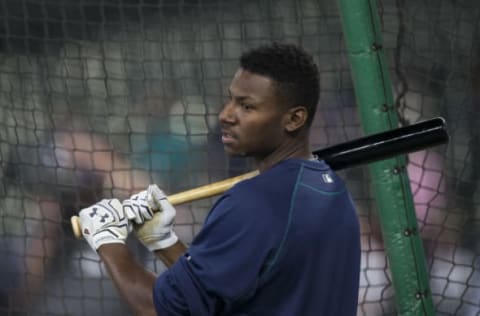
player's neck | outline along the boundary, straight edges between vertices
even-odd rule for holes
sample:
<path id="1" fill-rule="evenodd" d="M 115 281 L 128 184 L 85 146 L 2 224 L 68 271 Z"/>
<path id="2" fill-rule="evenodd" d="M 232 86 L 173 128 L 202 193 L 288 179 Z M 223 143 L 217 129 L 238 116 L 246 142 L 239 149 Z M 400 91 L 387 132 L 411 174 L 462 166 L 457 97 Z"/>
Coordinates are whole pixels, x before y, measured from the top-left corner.
<path id="1" fill-rule="evenodd" d="M 265 171 L 282 161 L 293 158 L 304 159 L 308 160 L 312 158 L 312 155 L 310 147 L 308 137 L 300 141 L 297 139 L 286 142 L 280 146 L 274 151 L 267 156 L 260 159 L 255 159 L 258 169 L 260 173 Z"/>

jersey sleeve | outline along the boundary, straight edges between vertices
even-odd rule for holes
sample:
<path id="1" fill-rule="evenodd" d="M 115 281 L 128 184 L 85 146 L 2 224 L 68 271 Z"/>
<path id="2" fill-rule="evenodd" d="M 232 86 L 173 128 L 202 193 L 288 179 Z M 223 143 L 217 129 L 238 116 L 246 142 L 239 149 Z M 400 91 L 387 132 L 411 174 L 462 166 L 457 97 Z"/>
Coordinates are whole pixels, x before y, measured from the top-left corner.
<path id="1" fill-rule="evenodd" d="M 258 285 L 259 277 L 272 249 L 273 241 L 261 219 L 259 205 L 242 201 L 240 209 L 236 198 L 231 195 L 225 195 L 217 202 L 207 219 L 204 226 L 193 242 L 186 254 L 157 280 L 154 290 L 154 299 L 159 315 L 210 315 L 227 310 L 230 304 L 248 298 L 254 291 Z"/>

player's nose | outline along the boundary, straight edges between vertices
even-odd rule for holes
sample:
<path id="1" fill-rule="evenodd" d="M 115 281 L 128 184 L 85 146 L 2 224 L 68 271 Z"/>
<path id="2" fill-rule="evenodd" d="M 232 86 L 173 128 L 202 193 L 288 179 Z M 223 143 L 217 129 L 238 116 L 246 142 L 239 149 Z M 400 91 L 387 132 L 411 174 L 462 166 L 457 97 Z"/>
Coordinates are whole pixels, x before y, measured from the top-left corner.
<path id="1" fill-rule="evenodd" d="M 219 114 L 219 119 L 220 123 L 233 123 L 235 120 L 235 109 L 233 101 L 230 100 L 225 103 L 222 109 Z"/>

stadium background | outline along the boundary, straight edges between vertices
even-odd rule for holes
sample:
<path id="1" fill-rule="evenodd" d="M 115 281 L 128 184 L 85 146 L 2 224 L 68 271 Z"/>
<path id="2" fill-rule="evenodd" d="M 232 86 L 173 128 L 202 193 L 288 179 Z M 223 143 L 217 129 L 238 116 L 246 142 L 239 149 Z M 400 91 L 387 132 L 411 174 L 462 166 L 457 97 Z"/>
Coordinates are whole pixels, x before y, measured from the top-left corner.
<path id="1" fill-rule="evenodd" d="M 1 167 L 0 202 L 0 315 L 127 315 L 125 308 L 96 256 L 85 243 L 73 239 L 68 220 L 73 213 L 103 197 L 125 197 L 155 181 L 167 192 L 174 193 L 251 170 L 251 162 L 224 157 L 218 133 L 217 114 L 225 98 L 226 87 L 237 66 L 237 58 L 242 51 L 273 40 L 299 43 L 314 55 L 321 71 L 321 98 L 312 133 L 312 147 L 317 148 L 362 136 L 337 5 L 334 1 L 320 0 L 236 1 L 202 0 L 164 1 L 132 0 L 114 1 L 0 0 L 0 156 Z M 426 251 L 433 299 L 437 315 L 478 315 L 480 311 L 480 262 L 478 193 L 480 136 L 476 128 L 480 120 L 480 58 L 479 39 L 480 4 L 473 0 L 385 0 L 378 3 L 383 39 L 393 85 L 396 110 L 403 126 L 440 115 L 446 118 L 451 138 L 449 145 L 410 155 L 408 167 L 418 220 Z M 375 203 L 368 172 L 364 166 L 341 171 L 357 203 L 362 229 L 362 268 L 358 315 L 395 315 L 394 293 L 376 214 Z M 200 228 L 214 198 L 188 204 L 178 209 L 177 232 L 188 243 Z M 158 273 L 165 268 L 132 240 L 131 244 L 140 259 Z M 8 304 L 7 295 L 16 300 Z"/>

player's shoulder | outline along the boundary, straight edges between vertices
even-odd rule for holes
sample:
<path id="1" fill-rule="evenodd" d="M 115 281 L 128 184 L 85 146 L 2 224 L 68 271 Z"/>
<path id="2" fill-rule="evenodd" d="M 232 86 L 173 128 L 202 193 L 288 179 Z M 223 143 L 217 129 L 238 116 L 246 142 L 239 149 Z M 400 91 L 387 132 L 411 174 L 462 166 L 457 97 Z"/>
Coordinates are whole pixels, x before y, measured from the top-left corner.
<path id="1" fill-rule="evenodd" d="M 256 197 L 257 203 L 263 199 L 288 199 L 299 186 L 304 187 L 316 188 L 321 191 L 336 192 L 345 191 L 345 183 L 327 163 L 323 161 L 311 161 L 300 159 L 288 159 L 280 163 L 263 173 L 253 178 L 243 181 L 236 185 L 232 191 L 233 194 L 245 197 Z"/>
<path id="2" fill-rule="evenodd" d="M 299 159 L 288 159 L 277 164 L 271 168 L 252 178 L 237 183 L 229 192 L 229 194 L 239 197 L 248 196 L 258 196 L 263 194 L 267 194 L 271 192 L 280 194 L 293 188 L 300 172 L 302 172 L 302 168 L 312 168 L 320 170 L 326 170 L 330 168 L 323 162 L 312 162 Z"/>

